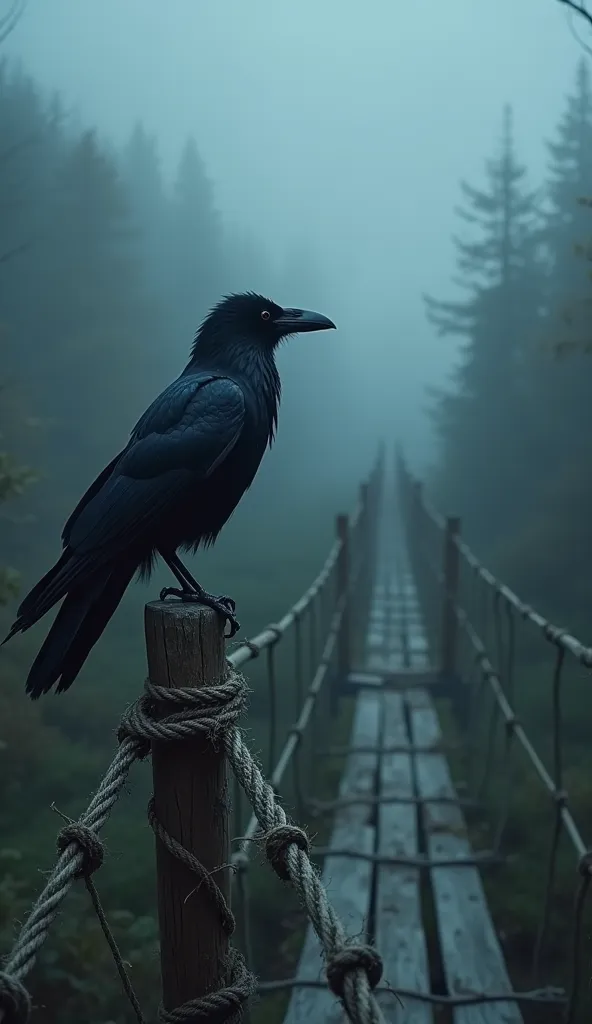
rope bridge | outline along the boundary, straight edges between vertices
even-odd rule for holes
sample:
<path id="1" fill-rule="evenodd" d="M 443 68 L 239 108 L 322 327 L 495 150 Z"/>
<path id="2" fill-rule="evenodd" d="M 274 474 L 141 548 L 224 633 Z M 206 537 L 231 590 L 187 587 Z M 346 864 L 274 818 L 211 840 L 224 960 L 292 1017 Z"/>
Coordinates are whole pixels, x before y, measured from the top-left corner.
<path id="1" fill-rule="evenodd" d="M 569 808 L 563 779 L 561 693 L 566 659 L 592 667 L 592 651 L 530 609 L 481 565 L 460 538 L 458 519 L 444 519 L 430 507 L 399 456 L 396 465 L 396 502 L 386 481 L 382 450 L 350 516 L 337 516 L 336 540 L 319 577 L 283 618 L 226 656 L 222 625 L 211 609 L 157 602 L 146 607 L 149 678 L 140 699 L 123 715 L 117 752 L 85 813 L 75 822 L 67 821 L 58 837 L 58 860 L 0 972 L 0 1023 L 25 1024 L 33 1007 L 25 982 L 65 896 L 77 878 L 83 880 L 112 953 L 134 1020 L 147 1024 L 122 955 L 111 932 L 93 878 L 105 855 L 99 835 L 136 761 L 151 755 L 154 785 L 147 818 L 155 835 L 163 996 L 157 1017 L 164 1024 L 250 1020 L 252 994 L 290 993 L 283 1024 L 350 1021 L 354 1024 L 435 1024 L 440 1010 L 457 1024 L 518 1024 L 531 1009 L 576 1024 L 582 987 L 581 954 L 584 909 L 592 861 Z M 541 920 L 532 954 L 534 989 L 513 991 L 478 873 L 504 861 L 517 747 L 553 800 L 554 812 Z M 255 847 L 263 852 L 275 875 L 292 886 L 310 924 L 294 978 L 256 979 L 249 879 Z M 556 652 L 553 680 L 553 771 L 549 773 L 514 711 L 517 622 L 532 624 Z M 569 990 L 543 985 L 561 835 L 567 836 L 578 856 L 580 877 L 574 916 Z M 240 669 L 256 659 L 264 663 L 269 731 L 264 775 L 238 726 L 246 710 L 247 686 Z M 433 697 L 449 698 L 475 786 L 474 797 L 457 794 L 446 760 L 457 752 L 443 737 Z M 493 848 L 473 852 L 464 816 L 486 800 L 493 780 L 498 781 Z M 337 799 L 319 799 L 319 782 L 324 764 L 342 770 Z M 314 846 L 303 823 L 333 827 L 327 845 Z M 291 724 L 286 720 L 287 693 L 297 700 Z M 326 744 L 349 726 L 348 745 Z M 233 777 L 232 811 L 227 796 L 227 768 Z M 435 926 L 425 915 L 431 904 Z"/>

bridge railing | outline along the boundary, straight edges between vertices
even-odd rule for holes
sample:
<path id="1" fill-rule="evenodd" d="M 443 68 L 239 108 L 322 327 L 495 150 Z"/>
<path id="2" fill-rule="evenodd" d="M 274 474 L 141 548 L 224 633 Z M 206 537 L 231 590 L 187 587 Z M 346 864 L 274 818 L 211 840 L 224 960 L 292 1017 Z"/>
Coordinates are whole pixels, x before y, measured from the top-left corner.
<path id="1" fill-rule="evenodd" d="M 451 697 L 468 755 L 465 766 L 477 807 L 485 801 L 494 805 L 497 813 L 491 860 L 508 858 L 510 868 L 523 853 L 512 846 L 514 804 L 527 768 L 549 799 L 548 844 L 542 889 L 538 894 L 540 910 L 529 954 L 521 953 L 522 970 L 538 983 L 565 965 L 568 970 L 564 1023 L 575 1024 L 590 1007 L 583 980 L 584 911 L 592 877 L 592 855 L 572 812 L 566 788 L 564 710 L 568 673 L 576 669 L 575 685 L 589 688 L 592 651 L 567 631 L 556 626 L 522 600 L 482 564 L 460 536 L 460 519 L 441 515 L 425 497 L 423 484 L 410 473 L 399 452 L 396 467 L 399 504 L 407 547 L 429 635 L 432 662 L 439 672 L 440 692 Z M 567 855 L 561 841 L 566 839 L 577 866 L 571 937 L 566 943 L 564 895 L 558 880 Z M 516 709 L 520 705 L 542 704 L 545 692 L 549 699 L 546 743 L 539 727 L 536 745 Z M 550 928 L 557 903 L 560 925 L 553 936 Z M 547 678 L 541 675 L 541 660 L 549 661 Z M 522 754 L 521 772 L 514 755 Z M 540 861 L 540 849 L 532 852 Z M 526 877 L 531 890 L 530 872 Z"/>
<path id="2" fill-rule="evenodd" d="M 266 774 L 275 792 L 280 794 L 285 805 L 293 808 L 297 820 L 304 821 L 318 788 L 319 751 L 326 746 L 326 737 L 338 710 L 341 685 L 359 655 L 367 619 L 375 569 L 377 521 L 384 480 L 384 451 L 382 447 L 368 479 L 361 484 L 356 505 L 351 515 L 336 515 L 334 543 L 323 567 L 314 582 L 278 623 L 268 626 L 259 634 L 237 648 L 227 659 L 236 670 L 265 655 L 264 678 L 259 677 L 259 690 L 267 694 L 267 743 Z M 250 932 L 251 902 L 248 883 L 248 873 L 254 841 L 259 831 L 258 815 L 251 810 L 246 822 L 244 793 L 235 777 L 232 805 L 232 835 L 240 837 L 232 856 L 241 950 L 250 968 L 256 967 Z M 290 693 L 294 710 L 286 723 L 286 706 Z M 282 724 L 280 717 L 284 720 L 284 743 L 279 743 Z M 260 993 L 267 991 L 264 980 L 259 986 Z M 269 991 L 280 991 L 275 982 Z M 284 716 L 279 713 L 283 703 Z"/>
<path id="3" fill-rule="evenodd" d="M 258 984 L 251 971 L 252 955 L 249 931 L 248 873 L 254 839 L 279 877 L 292 884 L 322 943 L 328 981 L 353 1024 L 382 1024 L 383 1018 L 371 991 L 380 979 L 380 957 L 369 947 L 351 944 L 313 866 L 307 834 L 289 820 L 281 804 L 286 798 L 303 816 L 314 781 L 316 743 L 336 715 L 340 680 L 355 658 L 356 623 L 367 618 L 374 571 L 377 518 L 384 473 L 383 449 L 361 490 L 353 517 L 337 516 L 337 537 L 319 576 L 283 618 L 225 656 L 222 625 L 214 613 L 199 606 L 157 602 L 145 608 L 149 674 L 144 694 L 125 714 L 118 732 L 119 747 L 86 811 L 75 821 L 68 821 L 58 837 L 59 857 L 0 971 L 0 1024 L 26 1024 L 32 1003 L 24 983 L 67 893 L 78 878 L 84 880 L 137 1023 L 145 1021 L 126 966 L 103 911 L 93 877 L 105 855 L 99 836 L 135 762 L 152 755 L 154 792 L 147 818 L 156 838 L 156 850 L 163 1000 L 158 1019 L 167 1024 L 189 1019 L 231 1021 L 242 1007 L 248 1016 L 248 999 Z M 236 724 L 245 704 L 245 682 L 239 672 L 247 663 L 265 657 L 268 726 L 267 781 Z M 229 869 L 233 867 L 242 957 L 229 944 L 236 923 L 229 904 Z M 281 750 L 279 744 L 286 692 L 295 692 L 295 713 Z M 226 792 L 226 765 L 234 775 L 233 821 L 230 825 Z M 238 844 L 229 859 L 229 827 Z M 253 813 L 244 821 L 244 797 Z M 280 663 L 281 650 L 291 653 Z"/>

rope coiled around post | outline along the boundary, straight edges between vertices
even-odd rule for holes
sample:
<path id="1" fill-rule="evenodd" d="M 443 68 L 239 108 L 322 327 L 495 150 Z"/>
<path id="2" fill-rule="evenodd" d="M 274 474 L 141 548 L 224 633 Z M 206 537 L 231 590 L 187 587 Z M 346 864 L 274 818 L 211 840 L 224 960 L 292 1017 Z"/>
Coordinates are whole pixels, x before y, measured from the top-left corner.
<path id="1" fill-rule="evenodd" d="M 223 745 L 231 767 L 253 808 L 261 828 L 266 856 L 279 877 L 293 884 L 320 940 L 326 960 L 327 979 L 330 988 L 341 1001 L 352 1024 L 383 1024 L 383 1016 L 372 994 L 382 975 L 382 962 L 374 947 L 349 943 L 343 926 L 330 903 L 320 878 L 309 857 L 309 842 L 305 832 L 287 819 L 272 787 L 264 778 L 235 723 L 245 708 L 247 687 L 243 676 L 229 665 L 227 677 L 219 685 L 197 689 L 178 689 L 158 687 L 147 681 L 145 692 L 124 716 L 118 734 L 120 739 L 174 741 L 205 733 L 213 743 Z M 212 1019 L 216 1003 L 215 993 L 201 1000 L 195 1000 L 174 1011 L 160 1011 L 160 1019 L 167 1024 Z M 200 865 L 190 864 L 207 887 L 220 912 L 234 920 L 219 887 Z M 246 999 L 254 989 L 255 981 L 245 968 L 241 984 L 237 984 Z M 174 855 L 185 859 L 188 852 L 167 844 L 171 837 L 166 836 L 164 842 Z M 157 705 L 162 709 L 169 705 L 175 710 L 165 717 L 156 717 Z M 155 831 L 163 828 L 152 816 L 151 824 Z M 227 1020 L 228 1016 L 219 1017 L 217 1008 L 214 1017 L 216 1023 Z M 238 1007 L 228 1007 L 229 1014 Z"/>
<path id="2" fill-rule="evenodd" d="M 246 682 L 237 672 L 230 672 L 218 685 L 196 688 L 173 688 L 157 686 L 146 679 L 144 694 L 124 713 L 118 732 L 119 740 L 131 739 L 138 741 L 178 742 L 204 734 L 213 745 L 218 746 L 226 730 L 232 727 L 246 709 Z M 195 1024 L 206 1021 L 210 1024 L 225 1024 L 236 1019 L 242 1007 L 256 987 L 256 978 L 248 971 L 241 953 L 231 947 L 225 967 L 226 985 L 219 990 L 194 998 L 171 1010 L 159 1007 L 160 1024 Z M 235 919 L 224 895 L 214 878 L 193 854 L 168 832 L 156 815 L 153 797 L 148 804 L 148 821 L 154 833 L 170 854 L 185 865 L 196 877 L 198 885 L 204 889 L 218 914 L 225 934 L 229 939 L 235 931 Z"/>
<path id="3" fill-rule="evenodd" d="M 23 982 L 32 967 L 63 899 L 76 879 L 89 877 L 102 863 L 103 847 L 98 835 L 122 789 L 134 762 L 147 756 L 152 740 L 171 742 L 185 740 L 197 734 L 206 734 L 213 744 L 222 744 L 232 769 L 251 804 L 258 820 L 267 858 L 277 875 L 293 885 L 319 938 L 326 961 L 327 984 L 341 1001 L 352 1024 L 384 1024 L 384 1019 L 372 992 L 382 977 L 382 962 L 374 947 L 349 942 L 344 927 L 330 903 L 325 889 L 309 855 L 309 842 L 305 832 L 288 819 L 271 785 L 265 780 L 235 723 L 245 709 L 247 685 L 243 677 L 229 664 L 227 676 L 219 685 L 197 689 L 160 688 L 147 681 L 144 694 L 125 712 L 118 732 L 119 748 L 86 812 L 78 822 L 68 823 L 58 836 L 59 859 L 22 929 L 0 975 L 0 1015 L 3 1024 L 27 1024 L 32 1002 Z M 233 1019 L 255 988 L 255 981 L 237 950 L 230 950 L 226 987 L 220 991 L 191 1001 L 171 1011 L 159 1009 L 161 1024 L 225 1024 Z M 174 855 L 183 857 L 216 903 L 229 935 L 234 931 L 234 918 L 218 886 L 202 866 L 162 829 L 151 809 L 150 825 Z M 172 708 L 171 713 L 162 718 L 162 706 Z"/>

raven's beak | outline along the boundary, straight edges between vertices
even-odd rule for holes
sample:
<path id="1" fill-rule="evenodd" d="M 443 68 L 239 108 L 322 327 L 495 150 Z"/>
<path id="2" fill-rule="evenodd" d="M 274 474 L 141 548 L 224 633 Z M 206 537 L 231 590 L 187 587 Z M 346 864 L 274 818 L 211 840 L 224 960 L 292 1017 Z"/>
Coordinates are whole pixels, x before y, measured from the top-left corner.
<path id="1" fill-rule="evenodd" d="M 281 329 L 282 333 L 300 333 L 331 329 L 336 329 L 335 323 L 325 316 L 319 313 L 313 311 L 294 308 L 285 308 L 280 316 L 275 320 L 275 324 Z"/>

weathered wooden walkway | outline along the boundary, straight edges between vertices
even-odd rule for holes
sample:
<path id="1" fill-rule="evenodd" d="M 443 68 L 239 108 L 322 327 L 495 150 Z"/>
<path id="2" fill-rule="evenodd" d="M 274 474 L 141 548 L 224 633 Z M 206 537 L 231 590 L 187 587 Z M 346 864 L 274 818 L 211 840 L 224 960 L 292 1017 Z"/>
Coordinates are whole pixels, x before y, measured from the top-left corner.
<path id="1" fill-rule="evenodd" d="M 352 935 L 375 942 L 384 962 L 383 982 L 395 989 L 425 994 L 445 991 L 449 996 L 512 992 L 506 968 L 487 906 L 477 866 L 461 863 L 472 855 L 465 825 L 445 757 L 439 749 L 440 725 L 426 682 L 434 678 L 414 582 L 402 552 L 396 550 L 392 522 L 382 532 L 379 548 L 378 569 L 367 637 L 365 670 L 350 677 L 356 703 L 349 752 L 341 783 L 339 797 L 363 796 L 374 799 L 337 809 L 330 846 L 336 855 L 325 857 L 323 879 L 335 909 Z M 455 1006 L 444 1019 L 434 1003 L 404 995 L 401 1004 L 391 992 L 379 993 L 379 1001 L 386 1020 L 395 1024 L 434 1024 L 443 1019 L 459 1024 L 522 1024 L 522 1015 L 515 1001 Z M 346 1018 L 328 989 L 296 987 L 292 993 L 284 1024 L 340 1024 Z M 323 979 L 321 950 L 313 930 L 309 929 L 300 958 L 297 981 Z M 435 922 L 430 956 L 425 930 L 429 910 Z M 342 850 L 360 854 L 359 858 L 338 855 Z M 431 866 L 437 860 L 445 860 L 448 866 Z M 412 862 L 416 858 L 427 862 L 423 867 Z"/>

